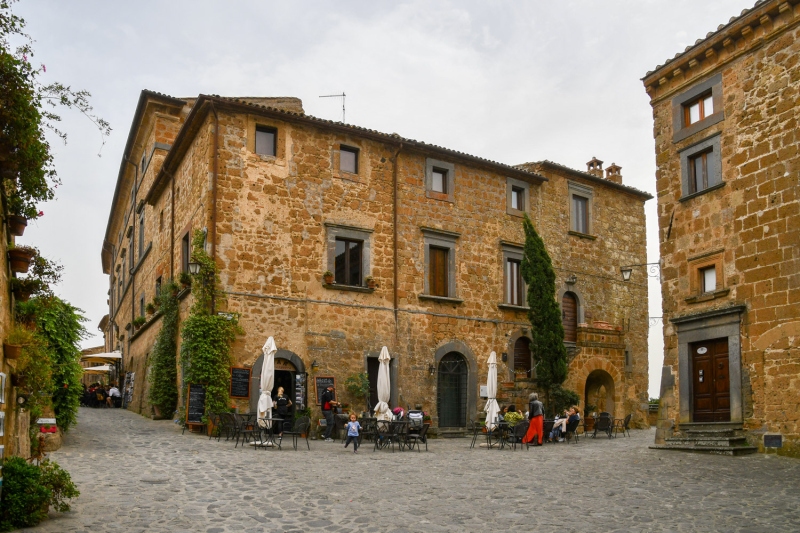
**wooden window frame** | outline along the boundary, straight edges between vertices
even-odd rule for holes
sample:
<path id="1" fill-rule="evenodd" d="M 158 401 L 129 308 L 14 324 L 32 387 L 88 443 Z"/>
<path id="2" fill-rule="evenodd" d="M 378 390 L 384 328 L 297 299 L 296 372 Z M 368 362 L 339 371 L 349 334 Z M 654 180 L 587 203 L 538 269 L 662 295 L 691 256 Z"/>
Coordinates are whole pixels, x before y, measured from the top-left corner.
<path id="1" fill-rule="evenodd" d="M 334 267 L 333 271 L 335 276 L 336 283 L 341 285 L 356 286 L 362 286 L 364 277 L 363 266 L 364 241 L 362 240 L 345 237 L 335 237 L 335 243 L 345 243 L 344 270 L 344 281 L 340 281 L 338 277 L 338 270 L 336 267 L 336 255 L 334 250 Z M 356 284 L 351 283 L 351 271 L 354 266 L 351 262 L 351 258 L 349 248 L 349 244 L 356 244 L 358 252 L 357 267 L 359 280 Z"/>
<path id="2" fill-rule="evenodd" d="M 712 91 L 710 89 L 701 95 L 683 104 L 684 114 L 684 126 L 689 126 L 700 122 L 706 118 L 710 117 L 714 113 L 713 108 L 713 100 Z M 699 118 L 693 122 L 691 121 L 690 110 L 695 104 L 699 104 Z M 712 110 L 710 114 L 705 113 L 705 101 L 711 96 L 712 104 Z"/>
<path id="3" fill-rule="evenodd" d="M 450 250 L 448 248 L 437 246 L 429 246 L 429 255 L 428 282 L 429 290 L 428 294 L 432 296 L 449 297 L 449 271 L 448 267 Z M 441 262 L 437 261 L 437 257 Z"/>
<path id="4" fill-rule="evenodd" d="M 261 156 L 270 157 L 277 157 L 278 135 L 278 130 L 275 126 L 260 125 L 256 125 L 254 132 L 254 145 L 253 152 Z M 258 143 L 257 141 L 258 133 L 268 133 L 272 134 L 272 153 L 266 153 L 258 152 Z"/>
<path id="5" fill-rule="evenodd" d="M 457 297 L 456 242 L 461 233 L 426 227 L 421 227 L 424 240 L 424 283 L 423 292 L 420 296 L 421 299 L 428 299 L 445 298 L 460 304 Z M 445 295 L 439 295 L 431 293 L 432 269 L 431 249 L 443 249 L 447 251 L 446 285 L 447 291 Z"/>
<path id="6" fill-rule="evenodd" d="M 454 193 L 455 189 L 455 165 L 444 161 L 427 158 L 425 170 L 425 193 L 427 198 L 455 203 Z M 433 189 L 433 177 L 434 171 L 443 174 L 443 187 L 446 192 L 437 191 Z"/>
<path id="7" fill-rule="evenodd" d="M 191 257 L 191 239 L 190 230 L 186 230 L 181 237 L 181 267 L 180 271 L 181 273 L 189 271 L 188 265 L 190 261 Z"/>
<path id="8" fill-rule="evenodd" d="M 681 169 L 681 189 L 682 195 L 679 201 L 685 201 L 724 186 L 722 178 L 722 163 L 720 149 L 721 133 L 714 133 L 708 137 L 685 147 L 679 150 Z M 695 166 L 695 161 L 701 157 L 703 161 L 703 175 L 701 179 L 702 188 L 698 188 Z"/>
<path id="9" fill-rule="evenodd" d="M 527 305 L 526 296 L 525 283 L 521 273 L 521 265 L 522 261 L 514 258 L 509 258 L 505 260 L 504 269 L 504 277 L 505 303 L 521 307 Z M 517 289 L 515 293 L 512 289 L 511 281 L 514 274 L 517 282 Z M 510 265 L 516 265 L 516 273 Z"/>
<path id="10" fill-rule="evenodd" d="M 709 149 L 693 154 L 687 158 L 688 163 L 689 181 L 689 194 L 693 194 L 705 190 L 709 188 L 708 161 L 708 156 L 713 153 L 713 149 Z M 695 162 L 700 158 L 702 162 L 702 174 L 701 178 L 702 182 L 702 188 L 697 188 L 698 181 L 696 173 L 696 166 Z"/>
<path id="11" fill-rule="evenodd" d="M 569 233 L 581 237 L 593 238 L 594 230 L 593 218 L 594 204 L 594 189 L 581 183 L 569 181 L 568 184 Z M 586 230 L 584 231 L 579 230 L 577 215 L 575 205 L 575 197 L 583 199 L 586 203 L 585 216 L 583 220 L 586 226 L 581 228 Z"/>

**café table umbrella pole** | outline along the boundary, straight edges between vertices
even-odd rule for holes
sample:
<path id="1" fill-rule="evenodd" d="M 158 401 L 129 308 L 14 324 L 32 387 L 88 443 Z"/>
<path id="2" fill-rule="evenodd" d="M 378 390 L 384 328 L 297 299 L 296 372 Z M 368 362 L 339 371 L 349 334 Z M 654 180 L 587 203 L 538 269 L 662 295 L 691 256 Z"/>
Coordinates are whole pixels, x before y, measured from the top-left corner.
<path id="1" fill-rule="evenodd" d="M 377 383 L 378 401 L 374 409 L 377 420 L 391 420 L 392 418 L 388 403 L 390 400 L 391 389 L 390 384 L 390 372 L 389 367 L 390 357 L 388 347 L 382 347 L 379 359 L 380 366 L 379 366 Z"/>
<path id="2" fill-rule="evenodd" d="M 493 429 L 497 422 L 497 416 L 499 411 L 499 407 L 496 400 L 497 388 L 497 370 L 496 353 L 492 351 L 488 360 L 488 375 L 487 382 L 488 400 L 484 410 L 487 414 L 486 419 L 486 425 L 489 430 Z"/>
<path id="3" fill-rule="evenodd" d="M 263 428 L 270 428 L 272 422 L 266 422 L 259 419 L 264 418 L 272 418 L 272 412 L 273 402 L 271 398 L 271 392 L 274 385 L 274 357 L 277 350 L 274 339 L 271 335 L 262 348 L 263 356 L 264 354 L 260 380 L 260 395 L 257 408 L 258 424 Z"/>

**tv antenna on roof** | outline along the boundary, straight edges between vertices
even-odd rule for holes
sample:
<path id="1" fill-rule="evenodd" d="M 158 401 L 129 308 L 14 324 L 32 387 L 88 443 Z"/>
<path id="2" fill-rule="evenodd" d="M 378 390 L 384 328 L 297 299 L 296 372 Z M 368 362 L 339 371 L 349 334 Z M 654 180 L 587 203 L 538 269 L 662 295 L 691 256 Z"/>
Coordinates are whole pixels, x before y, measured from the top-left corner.
<path id="1" fill-rule="evenodd" d="M 346 95 L 344 91 L 340 94 L 327 95 L 319 96 L 321 98 L 341 98 L 342 100 L 342 122 L 346 124 L 345 117 L 345 103 Z"/>

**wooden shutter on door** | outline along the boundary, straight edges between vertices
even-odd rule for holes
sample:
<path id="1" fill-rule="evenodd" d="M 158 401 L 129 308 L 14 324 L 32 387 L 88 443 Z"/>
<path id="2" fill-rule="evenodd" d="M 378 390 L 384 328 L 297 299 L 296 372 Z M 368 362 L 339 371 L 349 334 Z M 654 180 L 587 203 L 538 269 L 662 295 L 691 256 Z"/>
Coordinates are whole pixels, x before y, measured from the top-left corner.
<path id="1" fill-rule="evenodd" d="M 572 293 L 566 292 L 562 299 L 562 319 L 565 335 L 564 340 L 568 342 L 577 342 L 577 302 L 575 297 Z"/>

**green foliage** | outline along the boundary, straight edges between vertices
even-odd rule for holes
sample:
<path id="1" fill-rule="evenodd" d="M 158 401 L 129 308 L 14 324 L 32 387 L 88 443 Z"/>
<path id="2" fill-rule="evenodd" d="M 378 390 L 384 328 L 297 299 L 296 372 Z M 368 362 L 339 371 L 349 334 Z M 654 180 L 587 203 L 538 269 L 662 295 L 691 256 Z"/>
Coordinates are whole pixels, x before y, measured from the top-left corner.
<path id="1" fill-rule="evenodd" d="M 51 403 L 49 394 L 53 387 L 51 354 L 40 335 L 33 335 L 34 342 L 23 346 L 21 355 L 16 364 L 16 368 L 13 373 L 19 382 L 18 391 L 28 396 L 28 400 L 24 407 L 29 411 L 31 420 L 35 420 L 42 416 L 45 407 Z M 35 437 L 38 427 L 34 424 L 30 424 L 30 438 Z"/>
<path id="2" fill-rule="evenodd" d="M 179 276 L 179 280 L 181 284 L 186 285 L 191 285 L 192 279 L 192 275 L 188 272 L 181 272 Z"/>
<path id="3" fill-rule="evenodd" d="M 52 494 L 42 483 L 42 470 L 37 466 L 28 463 L 20 457 L 12 457 L 3 462 L 2 518 L 0 525 L 0 530 L 9 531 L 17 528 L 34 526 L 46 518 L 46 507 Z"/>
<path id="4" fill-rule="evenodd" d="M 132 323 L 134 327 L 140 327 L 146 323 L 146 318 L 143 316 L 138 316 L 133 319 Z"/>
<path id="5" fill-rule="evenodd" d="M 231 360 L 230 347 L 241 330 L 237 322 L 211 313 L 212 303 L 215 299 L 220 300 L 222 295 L 216 293 L 216 285 L 219 281 L 216 264 L 204 250 L 205 236 L 203 232 L 197 230 L 193 236 L 191 260 L 200 264 L 200 271 L 192 277 L 192 293 L 194 300 L 189 316 L 183 323 L 181 333 L 182 341 L 180 353 L 180 360 L 185 369 L 185 380 L 183 384 L 183 396 L 186 398 L 188 383 L 200 383 L 205 384 L 206 412 L 223 412 L 228 410 L 230 405 L 229 386 Z"/>
<path id="6" fill-rule="evenodd" d="M 298 408 L 295 410 L 294 417 L 295 420 L 305 416 L 311 418 L 312 415 L 312 411 L 310 407 L 306 406 L 306 407 L 302 409 Z"/>
<path id="7" fill-rule="evenodd" d="M 20 326 L 15 326 L 10 331 L 5 342 L 10 345 L 19 346 L 24 346 L 36 343 L 35 332 L 28 328 Z"/>
<path id="8" fill-rule="evenodd" d="M 359 398 L 363 398 L 365 402 L 365 410 L 368 403 L 368 396 L 370 388 L 368 373 L 358 373 L 350 376 L 344 382 L 346 388 L 350 393 Z"/>
<path id="9" fill-rule="evenodd" d="M 35 68 L 29 60 L 33 59 L 32 39 L 23 32 L 25 21 L 12 13 L 10 7 L 13 0 L 0 0 L 0 85 L 3 89 L 0 98 L 0 158 L 7 173 L 4 177 L 4 188 L 8 198 L 9 211 L 33 220 L 42 214 L 37 208 L 37 204 L 53 199 L 55 186 L 59 184 L 49 146 L 45 138 L 45 129 L 50 129 L 66 142 L 66 135 L 54 126 L 61 118 L 49 109 L 59 106 L 78 110 L 90 119 L 100 130 L 102 139 L 110 133 L 110 127 L 104 120 L 92 114 L 88 99 L 91 95 L 85 91 L 76 91 L 59 83 L 42 84 L 37 80 L 46 70 L 44 64 Z M 13 52 L 8 39 L 13 36 L 24 43 Z"/>
<path id="10" fill-rule="evenodd" d="M 52 395 L 52 405 L 59 427 L 66 432 L 76 423 L 82 389 L 81 384 L 82 368 L 79 362 L 81 357 L 80 342 L 87 335 L 82 323 L 88 320 L 80 314 L 81 310 L 55 296 L 34 298 L 26 308 L 33 312 L 38 337 L 41 338 L 43 351 L 47 352 L 47 358 L 52 368 L 52 381 L 49 387 L 44 387 L 38 390 Z"/>
<path id="11" fill-rule="evenodd" d="M 35 255 L 32 260 L 29 269 L 27 278 L 16 280 L 35 289 L 32 293 L 40 293 L 51 296 L 53 295 L 52 287 L 61 281 L 63 269 L 63 266 L 42 256 L 40 252 L 37 248 L 33 248 Z"/>
<path id="12" fill-rule="evenodd" d="M 179 302 L 174 293 L 176 288 L 174 282 L 170 281 L 162 286 L 161 293 L 156 298 L 161 314 L 161 328 L 157 334 L 152 353 L 152 364 L 149 376 L 150 384 L 148 400 L 152 405 L 157 406 L 162 414 L 172 414 L 177 406 L 178 397 L 177 380 L 177 345 L 179 310 Z"/>
<path id="13" fill-rule="evenodd" d="M 77 497 L 79 493 L 67 472 L 53 461 L 45 460 L 38 466 L 28 463 L 19 456 L 4 460 L 3 471 L 2 509 L 0 520 L 0 531 L 8 531 L 18 528 L 34 526 L 47 517 L 48 505 L 58 512 L 65 512 L 71 509 L 66 500 Z"/>
<path id="14" fill-rule="evenodd" d="M 561 387 L 561 385 L 555 385 L 550 389 L 549 394 L 550 406 L 552 406 L 552 410 L 548 409 L 548 414 L 560 414 L 573 405 L 580 405 L 580 398 L 578 394 L 571 390 Z"/>
<path id="15" fill-rule="evenodd" d="M 555 298 L 555 275 L 550 258 L 543 241 L 526 215 L 523 221 L 525 236 L 524 254 L 520 271 L 528 286 L 527 302 L 529 307 L 528 317 L 532 327 L 533 342 L 531 346 L 534 357 L 537 361 L 536 374 L 540 384 L 545 388 L 549 389 L 564 382 L 568 370 L 566 349 L 564 345 L 564 331 L 558 304 Z"/>

